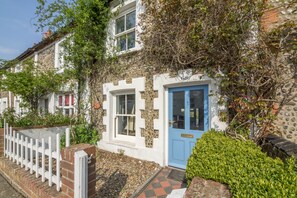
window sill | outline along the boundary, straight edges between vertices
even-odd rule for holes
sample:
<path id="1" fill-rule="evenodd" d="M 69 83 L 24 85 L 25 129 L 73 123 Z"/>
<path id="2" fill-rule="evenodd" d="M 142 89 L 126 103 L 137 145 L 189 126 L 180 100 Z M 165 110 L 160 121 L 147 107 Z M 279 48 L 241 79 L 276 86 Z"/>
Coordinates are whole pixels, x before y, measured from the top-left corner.
<path id="1" fill-rule="evenodd" d="M 116 56 L 121 57 L 129 56 L 129 55 L 139 52 L 141 49 L 141 47 L 137 47 L 133 48 L 129 50 L 118 52 L 115 53 Z"/>
<path id="2" fill-rule="evenodd" d="M 119 140 L 113 140 L 108 143 L 110 144 L 118 146 L 121 146 L 129 148 L 133 148 L 131 149 L 135 148 L 136 144 L 135 143 Z"/>

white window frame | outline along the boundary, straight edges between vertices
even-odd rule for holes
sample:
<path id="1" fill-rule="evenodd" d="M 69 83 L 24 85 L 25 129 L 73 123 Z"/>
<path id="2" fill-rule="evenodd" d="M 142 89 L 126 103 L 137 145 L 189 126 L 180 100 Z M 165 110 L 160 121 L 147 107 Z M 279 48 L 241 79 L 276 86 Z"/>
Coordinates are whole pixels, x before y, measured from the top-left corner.
<path id="1" fill-rule="evenodd" d="M 63 39 L 55 43 L 55 70 L 56 68 L 58 73 L 62 73 L 64 71 L 64 67 L 65 63 L 63 52 L 64 51 L 64 47 L 61 46 L 63 45 L 61 45 L 63 41 L 65 41 L 66 38 Z"/>
<path id="2" fill-rule="evenodd" d="M 113 139 L 122 141 L 131 142 L 135 142 L 136 138 L 136 125 L 137 121 L 136 112 L 137 107 L 135 106 L 137 105 L 136 98 L 135 90 L 129 90 L 127 91 L 123 91 L 113 94 L 113 116 L 112 114 L 113 120 Z M 135 118 L 135 136 L 124 135 L 118 134 L 118 116 L 130 116 Z M 134 112 L 134 114 L 117 114 L 117 101 L 119 96 L 124 95 L 125 95 L 125 110 L 127 113 L 127 95 L 132 95 L 132 93 L 135 97 Z M 129 126 L 128 121 L 127 119 L 127 126 Z"/>
<path id="3" fill-rule="evenodd" d="M 114 46 L 115 46 L 118 53 L 123 53 L 128 51 L 132 51 L 135 50 L 137 42 L 137 34 L 136 30 L 137 24 L 137 13 L 136 6 L 133 6 L 133 7 L 126 10 L 120 13 L 114 20 Z M 135 26 L 132 28 L 131 28 L 128 30 L 124 30 L 123 32 L 117 33 L 116 32 L 117 27 L 115 26 L 117 25 L 116 22 L 118 19 L 124 16 L 124 23 L 125 29 L 126 29 L 126 16 L 135 11 Z M 135 40 L 134 47 L 129 49 L 128 48 L 128 39 L 127 34 L 134 32 L 135 32 Z M 121 51 L 121 50 L 118 49 L 118 38 L 122 37 L 120 36 L 126 36 L 126 49 Z"/>
<path id="4" fill-rule="evenodd" d="M 8 98 L 6 97 L 4 98 L 0 98 L 0 114 L 2 114 L 8 107 Z M 5 107 L 4 105 L 5 103 Z"/>
<path id="5" fill-rule="evenodd" d="M 69 116 L 71 116 L 75 114 L 75 97 L 74 93 L 66 93 L 62 94 L 58 94 L 57 97 L 57 106 L 59 110 L 62 110 L 62 114 L 65 115 L 66 115 L 65 110 L 69 110 Z M 68 95 L 69 95 L 69 104 L 67 107 L 65 104 L 65 96 Z M 62 97 L 62 104 L 60 107 L 59 99 L 61 95 Z M 74 102 L 73 106 L 72 104 L 72 97 L 74 101 Z"/>
<path id="6" fill-rule="evenodd" d="M 17 73 L 22 71 L 22 63 L 17 63 L 15 67 L 15 68 L 14 72 Z"/>

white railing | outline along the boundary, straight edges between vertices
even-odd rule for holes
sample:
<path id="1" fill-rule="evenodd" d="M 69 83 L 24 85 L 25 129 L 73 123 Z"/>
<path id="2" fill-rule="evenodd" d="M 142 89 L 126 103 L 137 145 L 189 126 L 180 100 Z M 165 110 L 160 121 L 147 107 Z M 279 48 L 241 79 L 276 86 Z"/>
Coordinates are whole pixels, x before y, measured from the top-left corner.
<path id="1" fill-rule="evenodd" d="M 19 165 L 26 170 L 30 170 L 30 174 L 35 173 L 37 179 L 40 175 L 42 182 L 48 181 L 49 187 L 56 183 L 56 190 L 60 192 L 61 185 L 60 164 L 61 160 L 60 147 L 60 134 L 56 134 L 56 148 L 54 149 L 52 145 L 52 138 L 48 136 L 47 141 L 43 138 L 41 140 L 41 146 L 38 139 L 29 138 L 14 131 L 12 129 L 6 122 L 4 125 L 4 151 L 6 158 L 7 158 Z M 69 128 L 66 131 L 66 145 L 69 146 L 70 138 Z"/>

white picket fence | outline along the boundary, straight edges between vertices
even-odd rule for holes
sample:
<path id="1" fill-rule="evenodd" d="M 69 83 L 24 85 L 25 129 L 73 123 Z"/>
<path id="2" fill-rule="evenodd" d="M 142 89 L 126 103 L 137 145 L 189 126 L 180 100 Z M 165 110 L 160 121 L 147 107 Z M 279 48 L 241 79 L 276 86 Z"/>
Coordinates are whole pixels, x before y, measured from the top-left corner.
<path id="1" fill-rule="evenodd" d="M 56 183 L 56 190 L 60 192 L 61 186 L 60 163 L 61 162 L 60 145 L 60 134 L 56 134 L 56 149 L 52 148 L 52 138 L 48 136 L 47 141 L 43 138 L 41 140 L 41 147 L 39 140 L 31 138 L 25 137 L 14 131 L 12 129 L 6 122 L 4 125 L 4 151 L 6 158 L 7 158 L 19 165 L 26 170 L 30 170 L 30 174 L 35 173 L 37 179 L 40 175 L 42 182 L 48 181 L 49 187 Z M 66 129 L 66 146 L 70 146 L 70 134 L 69 129 Z M 48 159 L 46 162 L 46 158 Z"/>

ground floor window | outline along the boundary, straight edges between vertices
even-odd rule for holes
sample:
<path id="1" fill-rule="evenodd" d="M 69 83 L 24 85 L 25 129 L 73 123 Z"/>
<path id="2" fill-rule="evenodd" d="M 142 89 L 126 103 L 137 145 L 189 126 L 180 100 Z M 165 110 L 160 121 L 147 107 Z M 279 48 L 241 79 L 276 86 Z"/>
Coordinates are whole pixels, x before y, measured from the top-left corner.
<path id="1" fill-rule="evenodd" d="M 116 98 L 116 104 L 115 127 L 116 130 L 115 135 L 116 137 L 123 136 L 135 136 L 135 120 L 136 122 L 135 113 L 135 95 L 134 93 L 132 94 L 125 94 L 117 95 Z"/>
<path id="2" fill-rule="evenodd" d="M 74 95 L 72 94 L 62 94 L 58 96 L 58 109 L 60 109 L 63 114 L 63 115 L 67 115 L 70 116 L 74 114 L 74 100 L 75 102 Z"/>

